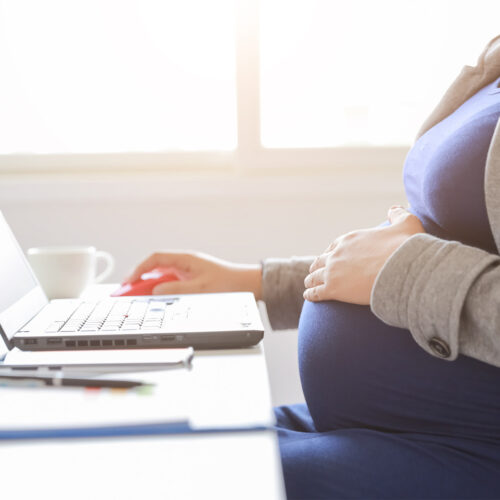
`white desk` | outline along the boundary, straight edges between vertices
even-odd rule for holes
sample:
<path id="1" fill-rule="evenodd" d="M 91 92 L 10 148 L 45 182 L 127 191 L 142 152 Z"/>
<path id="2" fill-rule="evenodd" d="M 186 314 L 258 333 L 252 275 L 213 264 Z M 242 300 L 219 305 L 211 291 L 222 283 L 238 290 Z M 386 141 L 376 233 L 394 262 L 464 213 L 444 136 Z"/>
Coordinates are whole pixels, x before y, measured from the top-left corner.
<path id="1" fill-rule="evenodd" d="M 175 436 L 117 439 L 73 440 L 30 443 L 21 442 L 0 446 L 0 462 L 2 466 L 2 494 L 5 498 L 26 499 L 118 500 L 195 499 L 278 499 L 284 497 L 276 439 L 274 433 L 270 431 L 236 434 Z"/>
<path id="2" fill-rule="evenodd" d="M 65 498 L 100 499 L 232 499 L 284 499 L 284 491 L 276 434 L 272 431 L 247 431 L 249 432 L 118 438 L 4 442 L 0 444 L 0 463 L 2 467 L 2 494 L 21 499 L 36 498 L 56 500 Z M 262 346 L 251 349 L 195 352 L 192 371 L 177 370 L 165 372 L 153 372 L 143 375 L 166 387 L 176 399 L 181 393 L 190 395 L 189 415 L 193 425 L 270 425 L 273 421 L 266 366 Z"/>

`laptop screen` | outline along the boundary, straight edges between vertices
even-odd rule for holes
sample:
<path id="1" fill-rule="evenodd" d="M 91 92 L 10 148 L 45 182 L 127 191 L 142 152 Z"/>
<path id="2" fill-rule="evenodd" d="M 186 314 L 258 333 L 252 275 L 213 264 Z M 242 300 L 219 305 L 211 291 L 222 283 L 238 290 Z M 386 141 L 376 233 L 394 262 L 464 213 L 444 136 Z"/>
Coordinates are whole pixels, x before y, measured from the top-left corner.
<path id="1" fill-rule="evenodd" d="M 0 240 L 2 243 L 0 246 L 0 273 L 2 286 L 0 288 L 0 311 L 4 311 L 20 299 L 38 284 L 24 256 L 6 222 L 3 218 L 0 221 Z"/>
<path id="2" fill-rule="evenodd" d="M 0 324 L 6 336 L 10 338 L 18 328 L 22 326 L 36 314 L 45 300 L 40 300 L 41 289 L 20 247 L 1 212 L 0 215 L 0 317 Z"/>

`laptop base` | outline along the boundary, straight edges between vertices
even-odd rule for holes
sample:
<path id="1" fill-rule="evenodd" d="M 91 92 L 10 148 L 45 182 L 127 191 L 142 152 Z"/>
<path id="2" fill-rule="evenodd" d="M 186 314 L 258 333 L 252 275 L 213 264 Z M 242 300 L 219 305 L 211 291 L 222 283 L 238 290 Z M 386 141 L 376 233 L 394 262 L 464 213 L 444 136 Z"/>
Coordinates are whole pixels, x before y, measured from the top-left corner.
<path id="1" fill-rule="evenodd" d="M 47 337 L 29 337 L 15 336 L 11 341 L 13 345 L 21 350 L 32 351 L 77 350 L 114 349 L 123 349 L 181 347 L 192 347 L 196 349 L 213 349 L 242 348 L 254 346 L 263 338 L 263 331 L 230 331 L 228 332 L 220 332 L 169 334 L 140 334 L 90 335 Z"/>

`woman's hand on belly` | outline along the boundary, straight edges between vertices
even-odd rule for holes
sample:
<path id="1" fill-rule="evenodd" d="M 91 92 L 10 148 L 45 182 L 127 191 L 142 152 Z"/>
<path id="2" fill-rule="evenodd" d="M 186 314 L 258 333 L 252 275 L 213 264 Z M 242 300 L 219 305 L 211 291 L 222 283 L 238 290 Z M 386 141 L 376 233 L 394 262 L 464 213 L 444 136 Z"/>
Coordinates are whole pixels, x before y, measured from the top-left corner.
<path id="1" fill-rule="evenodd" d="M 388 213 L 389 226 L 355 231 L 346 234 L 338 238 L 319 256 L 314 261 L 304 282 L 306 289 L 304 293 L 304 299 L 315 302 L 329 300 L 335 300 L 362 305 L 369 305 L 371 293 L 377 274 L 394 251 L 412 235 L 425 232 L 419 219 L 400 206 L 393 206 Z"/>

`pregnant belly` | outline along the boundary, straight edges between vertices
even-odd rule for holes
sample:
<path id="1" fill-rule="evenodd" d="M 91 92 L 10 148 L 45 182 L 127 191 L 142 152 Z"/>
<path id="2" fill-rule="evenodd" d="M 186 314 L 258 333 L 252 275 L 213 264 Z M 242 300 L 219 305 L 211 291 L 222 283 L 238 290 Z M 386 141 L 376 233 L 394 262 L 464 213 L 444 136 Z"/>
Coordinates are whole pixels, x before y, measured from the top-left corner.
<path id="1" fill-rule="evenodd" d="M 465 356 L 460 356 L 453 362 L 444 361 L 428 354 L 416 343 L 408 330 L 391 327 L 382 322 L 366 307 L 333 301 L 314 303 L 305 301 L 299 324 L 299 363 L 302 386 L 309 410 L 318 431 L 357 427 L 396 432 L 424 432 L 473 437 L 500 439 L 500 368 Z"/>
<path id="2" fill-rule="evenodd" d="M 452 362 L 444 361 L 427 353 L 417 344 L 408 330 L 392 327 L 379 320 L 371 311 L 370 307 L 331 301 L 314 303 L 305 301 L 300 318 L 298 343 L 300 376 L 306 402 L 318 432 L 341 428 L 360 427 L 391 431 L 453 433 L 471 436 L 500 436 L 500 368 L 462 355 Z"/>
<path id="3" fill-rule="evenodd" d="M 334 301 L 314 303 L 305 301 L 299 324 L 299 365 L 302 387 L 308 407 L 317 429 L 321 431 L 349 427 L 377 425 L 377 421 L 387 422 L 386 414 L 394 379 L 401 372 L 407 373 L 410 365 L 423 356 L 430 357 L 417 346 L 408 331 L 386 325 L 373 314 L 368 306 L 361 306 Z"/>

